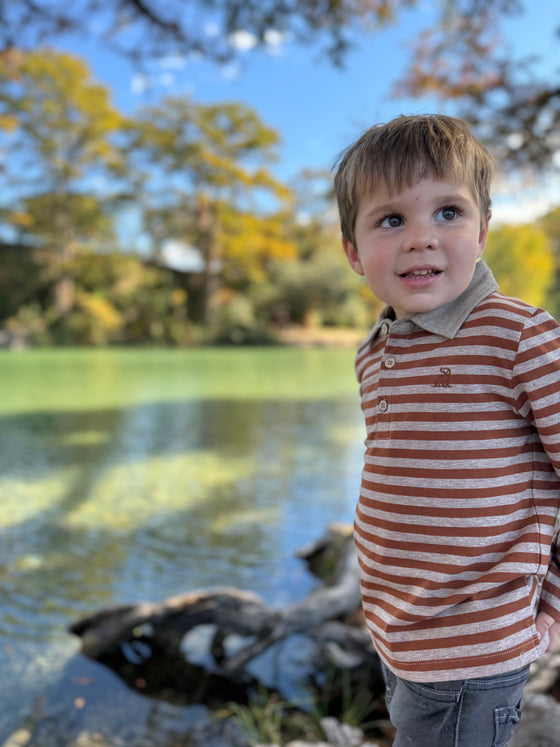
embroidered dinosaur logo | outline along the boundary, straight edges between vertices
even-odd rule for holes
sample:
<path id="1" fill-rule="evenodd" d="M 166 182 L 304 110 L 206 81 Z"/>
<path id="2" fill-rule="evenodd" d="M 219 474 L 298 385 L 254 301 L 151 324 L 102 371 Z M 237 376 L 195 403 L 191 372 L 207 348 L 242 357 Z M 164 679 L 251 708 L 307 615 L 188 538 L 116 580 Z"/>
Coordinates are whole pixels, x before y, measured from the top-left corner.
<path id="1" fill-rule="evenodd" d="M 451 374 L 451 369 L 443 366 L 440 370 L 440 375 L 436 379 L 432 385 L 432 387 L 450 388 L 453 386 L 449 383 L 449 379 Z"/>

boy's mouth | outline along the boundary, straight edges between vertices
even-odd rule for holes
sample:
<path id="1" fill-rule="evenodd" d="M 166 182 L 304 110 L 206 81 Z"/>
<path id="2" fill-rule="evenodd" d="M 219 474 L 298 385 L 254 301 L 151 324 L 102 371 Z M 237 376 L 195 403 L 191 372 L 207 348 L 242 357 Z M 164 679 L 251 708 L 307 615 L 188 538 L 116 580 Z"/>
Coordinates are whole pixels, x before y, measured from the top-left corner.
<path id="1" fill-rule="evenodd" d="M 413 279 L 416 278 L 425 278 L 435 276 L 441 274 L 441 270 L 434 268 L 428 268 L 424 269 L 416 269 L 410 270 L 400 274 L 400 277 Z"/>

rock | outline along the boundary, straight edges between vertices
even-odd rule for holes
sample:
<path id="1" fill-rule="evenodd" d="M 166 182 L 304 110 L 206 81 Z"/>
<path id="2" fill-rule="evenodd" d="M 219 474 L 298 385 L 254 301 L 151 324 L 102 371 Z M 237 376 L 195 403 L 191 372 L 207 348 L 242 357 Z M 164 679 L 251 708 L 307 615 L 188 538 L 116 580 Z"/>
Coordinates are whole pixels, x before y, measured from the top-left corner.
<path id="1" fill-rule="evenodd" d="M 341 722 L 331 716 L 320 720 L 321 726 L 329 742 L 334 747 L 378 747 L 378 743 L 369 742 L 365 740 L 365 736 L 362 730 Z"/>
<path id="2" fill-rule="evenodd" d="M 32 735 L 28 730 L 22 728 L 13 733 L 2 745 L 2 747 L 25 747 L 30 741 Z"/>
<path id="3" fill-rule="evenodd" d="M 320 722 L 322 728 L 328 741 L 312 742 L 297 740 L 286 743 L 283 747 L 381 747 L 380 743 L 376 742 L 366 741 L 365 735 L 361 729 L 342 723 L 335 718 L 331 717 L 324 717 Z M 255 747 L 282 747 L 278 744 L 259 744 Z"/>
<path id="4" fill-rule="evenodd" d="M 91 734 L 87 732 L 81 732 L 75 740 L 70 743 L 67 747 L 116 747 L 116 743 L 107 740 L 103 735 L 96 733 Z"/>
<path id="5" fill-rule="evenodd" d="M 523 700 L 523 709 L 521 718 L 514 732 L 510 747 L 560 747 L 560 703 L 551 696 L 526 690 Z"/>
<path id="6" fill-rule="evenodd" d="M 274 744 L 258 744 L 254 747 L 334 747 L 328 743 L 324 742 L 313 742 L 313 743 L 302 741 L 296 740 L 298 741 L 292 741 L 284 745 Z"/>
<path id="7" fill-rule="evenodd" d="M 553 688 L 557 681 L 560 681 L 560 650 L 556 650 L 545 654 L 532 664 L 527 689 L 533 692 L 542 693 L 547 692 Z"/>

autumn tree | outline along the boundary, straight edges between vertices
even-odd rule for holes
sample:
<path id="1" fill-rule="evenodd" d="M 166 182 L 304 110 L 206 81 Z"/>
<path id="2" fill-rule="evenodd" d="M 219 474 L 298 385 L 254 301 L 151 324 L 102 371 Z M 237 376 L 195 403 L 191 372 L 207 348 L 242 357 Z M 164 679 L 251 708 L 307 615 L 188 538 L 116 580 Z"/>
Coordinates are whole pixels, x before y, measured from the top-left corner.
<path id="1" fill-rule="evenodd" d="M 560 206 L 547 213 L 541 220 L 540 223 L 547 234 L 552 245 L 560 267 Z"/>
<path id="2" fill-rule="evenodd" d="M 548 300 L 547 306 L 547 310 L 555 316 L 557 320 L 560 320 L 560 206 L 545 214 L 539 221 L 539 226 L 547 235 L 554 258 L 554 278 Z"/>
<path id="3" fill-rule="evenodd" d="M 275 40 L 294 40 L 325 50 L 337 64 L 343 64 L 355 45 L 364 41 L 364 32 L 377 32 L 391 22 L 398 24 L 409 10 L 419 6 L 418 0 L 302 0 L 298 3 L 252 0 L 224 0 L 220 3 L 197 0 L 172 0 L 164 4 L 151 0 L 110 0 L 101 4 L 96 0 L 78 0 L 64 4 L 41 0 L 0 0 L 0 52 L 18 47 L 30 49 L 71 32 L 94 36 L 108 47 L 117 50 L 140 65 L 162 56 L 195 54 L 222 64 L 239 55 L 238 39 L 243 36 L 246 46 L 263 47 Z M 553 154 L 559 149 L 560 113 L 560 81 L 557 73 L 539 73 L 542 49 L 535 49 L 532 59 L 514 54 L 504 32 L 508 20 L 521 17 L 530 0 L 443 0 L 430 5 L 428 13 L 417 10 L 418 28 L 411 46 L 409 71 L 395 92 L 412 96 L 437 95 L 445 102 L 453 101 L 461 114 L 475 124 L 479 134 L 491 143 L 502 163 L 513 168 L 540 169 L 558 166 Z M 552 45 L 560 27 L 560 5 L 542 2 L 542 35 Z"/>
<path id="4" fill-rule="evenodd" d="M 479 135 L 489 142 L 501 165 L 510 170 L 549 171 L 558 168 L 557 153 L 560 148 L 560 72 L 542 74 L 538 71 L 541 49 L 535 49 L 532 57 L 520 57 L 513 53 L 504 31 L 505 22 L 511 19 L 522 19 L 526 4 L 518 0 L 445 0 L 439 21 L 423 31 L 414 45 L 412 63 L 405 78 L 398 86 L 397 93 L 418 97 L 433 93 L 446 103 L 454 101 L 460 113 L 472 124 Z M 542 11 L 543 46 L 560 34 L 560 5 L 550 3 Z"/>
<path id="5" fill-rule="evenodd" d="M 390 21 L 401 8 L 415 4 L 415 0 L 301 0 L 296 3 L 266 2 L 259 0 L 224 0 L 220 3 L 203 0 L 173 0 L 163 3 L 152 0 L 110 0 L 101 4 L 96 0 L 74 0 L 70 3 L 53 4 L 50 0 L 0 0 L 0 51 L 16 47 L 33 49 L 56 36 L 63 36 L 69 32 L 95 35 L 109 47 L 140 63 L 152 58 L 177 54 L 184 55 L 197 54 L 222 64 L 236 56 L 235 35 L 241 33 L 249 35 L 255 45 L 264 46 L 280 35 L 324 47 L 333 60 L 340 61 L 349 47 L 349 33 L 360 23 L 378 26 Z"/>
<path id="6" fill-rule="evenodd" d="M 297 250 L 297 256 L 272 264 L 270 268 L 270 283 L 261 295 L 261 303 L 266 304 L 269 314 L 269 320 L 280 327 L 292 324 L 308 327 L 321 326 L 357 326 L 366 329 L 381 309 L 381 304 L 377 302 L 361 278 L 351 271 L 341 246 L 339 217 L 333 201 L 332 186 L 332 176 L 328 170 L 302 170 L 292 183 L 292 206 L 285 218 L 285 227 Z"/>
<path id="7" fill-rule="evenodd" d="M 503 294 L 519 298 L 538 307 L 547 306 L 550 293 L 554 285 L 555 261 L 552 246 L 547 234 L 541 227 L 533 225 L 500 225 L 490 229 L 484 256 L 495 275 Z"/>
<path id="8" fill-rule="evenodd" d="M 268 258 L 292 255 L 294 247 L 287 238 L 277 214 L 289 191 L 273 178 L 266 167 L 278 142 L 278 134 L 262 123 L 254 111 L 240 104 L 198 104 L 183 97 L 170 97 L 158 105 L 144 108 L 128 124 L 129 172 L 143 212 L 145 231 L 153 238 L 155 256 L 166 240 L 186 241 L 201 253 L 204 267 L 204 319 L 208 322 L 208 316 L 219 302 L 218 289 L 225 284 L 233 290 L 259 277 Z"/>
<path id="9" fill-rule="evenodd" d="M 93 81 L 86 65 L 76 57 L 49 50 L 38 52 L 14 52 L 0 59 L 0 144 L 11 156 L 5 160 L 0 176 L 3 187 L 3 202 L 0 206 L 0 222 L 20 240 L 48 251 L 58 260 L 51 267 L 57 275 L 56 292 L 59 311 L 64 314 L 73 304 L 72 284 L 64 269 L 65 262 L 82 246 L 112 239 L 112 228 L 107 209 L 113 196 L 105 180 L 102 189 L 95 189 L 95 182 L 118 171 L 121 161 L 120 151 L 111 140 L 121 124 L 121 117 L 111 104 L 107 88 Z"/>

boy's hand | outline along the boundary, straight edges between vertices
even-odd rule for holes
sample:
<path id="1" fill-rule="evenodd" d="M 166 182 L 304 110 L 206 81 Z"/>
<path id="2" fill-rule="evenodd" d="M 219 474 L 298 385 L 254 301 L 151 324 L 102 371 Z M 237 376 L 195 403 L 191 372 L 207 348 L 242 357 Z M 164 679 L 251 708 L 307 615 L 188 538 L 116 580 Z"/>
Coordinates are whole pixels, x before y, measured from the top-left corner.
<path id="1" fill-rule="evenodd" d="M 546 650 L 551 651 L 555 650 L 560 644 L 560 623 L 555 621 L 553 617 L 544 612 L 538 612 L 535 623 L 539 637 L 541 640 L 548 630 L 549 636 L 549 644 Z"/>

